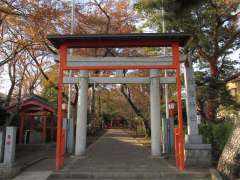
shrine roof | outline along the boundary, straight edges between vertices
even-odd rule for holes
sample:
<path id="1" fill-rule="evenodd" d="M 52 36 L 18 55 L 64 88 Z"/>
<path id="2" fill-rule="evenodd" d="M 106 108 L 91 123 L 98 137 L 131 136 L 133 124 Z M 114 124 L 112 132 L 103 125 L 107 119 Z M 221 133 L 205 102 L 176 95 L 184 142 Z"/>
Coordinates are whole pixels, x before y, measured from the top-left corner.
<path id="1" fill-rule="evenodd" d="M 44 111 L 53 113 L 55 112 L 55 108 L 54 108 L 53 104 L 49 103 L 45 98 L 38 96 L 34 94 L 28 96 L 24 98 L 23 98 L 19 105 L 20 105 L 20 112 L 27 112 Z M 10 112 L 15 112 L 17 107 L 17 104 L 14 104 L 10 106 L 6 109 Z"/>
<path id="2" fill-rule="evenodd" d="M 68 47 L 77 47 L 94 48 L 98 48 L 103 47 L 101 48 L 110 47 L 163 47 L 170 46 L 172 42 L 178 42 L 181 47 L 185 46 L 188 41 L 190 40 L 191 36 L 191 34 L 185 33 L 132 33 L 128 34 L 87 34 L 71 35 L 67 34 L 63 35 L 59 34 L 52 35 L 48 35 L 48 40 L 52 43 L 54 47 L 58 48 L 62 45 L 66 43 Z"/>

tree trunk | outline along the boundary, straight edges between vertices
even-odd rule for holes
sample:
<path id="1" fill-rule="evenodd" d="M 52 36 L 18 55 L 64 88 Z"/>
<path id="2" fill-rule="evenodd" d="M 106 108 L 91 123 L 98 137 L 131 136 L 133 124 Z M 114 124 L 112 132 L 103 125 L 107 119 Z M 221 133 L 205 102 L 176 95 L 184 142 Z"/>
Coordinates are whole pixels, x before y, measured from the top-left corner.
<path id="1" fill-rule="evenodd" d="M 217 62 L 218 61 L 214 60 L 210 62 L 210 70 L 211 76 L 212 78 L 216 78 L 218 75 L 219 71 L 217 66 Z"/>
<path id="2" fill-rule="evenodd" d="M 216 121 L 216 116 L 218 105 L 217 101 L 216 103 L 216 98 L 212 97 L 212 98 L 207 99 L 204 104 L 204 106 L 205 116 L 204 116 L 208 121 L 212 122 Z"/>
<path id="3" fill-rule="evenodd" d="M 217 110 L 220 104 L 219 99 L 221 98 L 219 94 L 218 84 L 219 82 L 219 70 L 217 65 L 218 63 L 218 56 L 213 56 L 206 60 L 209 62 L 210 75 L 204 80 L 205 82 L 199 84 L 200 86 L 204 85 L 208 90 L 206 94 L 206 98 L 203 102 L 202 98 L 200 101 L 202 101 L 199 103 L 202 103 L 200 107 L 201 108 L 200 111 L 202 115 L 207 121 L 212 122 L 216 121 L 217 119 Z"/>
<path id="4" fill-rule="evenodd" d="M 133 110 L 134 110 L 135 114 L 141 118 L 142 119 L 145 126 L 146 132 L 147 134 L 145 135 L 150 136 L 151 132 L 151 129 L 148 122 L 150 121 L 144 117 L 141 112 L 133 102 L 130 96 L 126 94 L 125 90 L 124 92 L 124 87 L 122 84 L 121 91 L 121 92 L 127 101 L 130 105 Z"/>
<path id="5" fill-rule="evenodd" d="M 219 71 L 217 65 L 217 60 L 218 59 L 214 58 L 209 61 L 210 71 L 211 79 L 209 83 L 209 88 L 211 89 L 213 89 L 208 92 L 208 98 L 205 102 L 204 108 L 205 116 L 209 122 L 210 120 L 211 122 L 216 121 L 216 117 L 217 109 L 219 105 L 220 104 L 216 101 L 218 100 L 217 93 L 214 93 L 215 89 L 215 85 L 217 77 L 219 73 Z"/>
<path id="6" fill-rule="evenodd" d="M 9 90 L 8 93 L 5 103 L 5 107 L 8 107 L 10 103 L 12 95 L 14 90 L 15 84 L 15 82 L 11 82 L 11 85 Z"/>
<path id="7" fill-rule="evenodd" d="M 8 93 L 5 103 L 5 107 L 8 107 L 10 103 L 12 96 L 15 86 L 16 82 L 16 60 L 14 59 L 13 63 L 9 63 L 8 66 L 8 74 L 10 79 L 11 85 L 9 90 Z"/>
<path id="8" fill-rule="evenodd" d="M 232 180 L 237 178 L 240 174 L 240 123 L 238 123 L 236 127 L 234 129 L 226 144 L 219 160 L 217 168 L 219 172 L 220 172 L 225 179 L 229 179 Z"/>

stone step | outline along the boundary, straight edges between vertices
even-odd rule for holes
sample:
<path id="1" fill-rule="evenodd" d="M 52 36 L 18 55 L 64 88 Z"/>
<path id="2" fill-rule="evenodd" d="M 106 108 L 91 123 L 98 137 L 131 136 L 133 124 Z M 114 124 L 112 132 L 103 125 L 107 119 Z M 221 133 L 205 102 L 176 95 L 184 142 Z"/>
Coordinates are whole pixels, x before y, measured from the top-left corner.
<path id="1" fill-rule="evenodd" d="M 89 178 L 86 179 L 84 178 L 85 179 L 81 178 L 77 180 L 138 180 L 140 179 L 138 178 L 107 178 L 109 179 L 103 178 L 104 179 L 100 178 L 96 178 L 98 179 L 94 178 L 95 179 Z M 189 177 L 185 178 L 181 178 L 180 180 L 211 180 L 211 178 L 200 178 Z M 148 178 L 144 179 L 141 180 L 177 180 L 179 179 L 165 178 Z M 77 179 L 71 179 L 67 178 L 69 179 L 59 179 L 62 180 L 75 180 Z M 50 179 L 53 180 L 59 180 L 57 179 Z"/>
<path id="2" fill-rule="evenodd" d="M 107 168 L 86 168 L 82 167 L 80 172 L 141 172 L 139 173 L 147 171 L 147 169 L 150 169 L 148 168 L 125 168 L 127 167 L 123 168 L 109 168 L 111 167 Z M 159 171 L 160 170 L 156 168 L 152 168 L 151 171 L 151 172 L 155 173 L 154 172 L 158 173 Z M 78 172 L 78 171 L 74 169 L 75 170 L 71 170 L 71 172 Z M 65 171 L 61 171 L 64 172 L 68 172 L 67 170 L 63 170 Z"/>
<path id="3" fill-rule="evenodd" d="M 159 173 L 153 172 L 103 172 L 82 172 L 78 173 L 74 172 L 67 172 L 63 173 L 59 172 L 55 172 L 48 177 L 48 180 L 63 180 L 88 179 L 88 180 L 92 179 L 96 179 L 100 180 L 105 179 L 109 180 L 114 179 L 118 179 L 118 180 L 122 179 L 126 180 L 129 179 L 136 180 L 134 179 L 153 180 L 157 179 L 160 180 L 162 179 L 167 180 L 193 180 L 191 179 L 198 180 L 204 180 L 211 179 L 211 176 L 209 172 L 201 172 L 197 173 L 197 172 L 188 173 L 182 172 L 184 173 L 164 172 L 157 172 Z"/>

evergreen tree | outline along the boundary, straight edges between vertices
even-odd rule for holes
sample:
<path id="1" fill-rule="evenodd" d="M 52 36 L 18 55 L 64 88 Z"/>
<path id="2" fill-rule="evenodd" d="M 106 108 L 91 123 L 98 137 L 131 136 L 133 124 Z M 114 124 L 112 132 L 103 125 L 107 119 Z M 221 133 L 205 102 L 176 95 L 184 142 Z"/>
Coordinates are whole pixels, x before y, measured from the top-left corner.
<path id="1" fill-rule="evenodd" d="M 229 58 L 229 54 L 230 54 L 240 47 L 240 30 L 238 22 L 239 18 L 240 10 L 239 2 L 237 0 L 233 1 L 215 0 L 200 0 L 196 1 L 184 0 L 154 0 L 150 1 L 144 0 L 139 0 L 136 7 L 143 15 L 147 20 L 143 27 L 149 27 L 159 32 L 162 32 L 162 16 L 161 11 L 163 7 L 165 11 L 164 15 L 166 23 L 166 28 L 168 32 L 187 32 L 192 34 L 193 38 L 187 45 L 184 50 L 188 49 L 198 67 L 197 71 L 198 99 L 198 104 L 200 108 L 200 111 L 205 118 L 210 121 L 215 121 L 217 110 L 220 104 L 226 105 L 229 104 L 234 105 L 234 107 L 238 107 L 238 105 L 229 94 L 226 87 L 226 83 L 240 75 L 238 67 L 236 65 L 239 61 Z"/>

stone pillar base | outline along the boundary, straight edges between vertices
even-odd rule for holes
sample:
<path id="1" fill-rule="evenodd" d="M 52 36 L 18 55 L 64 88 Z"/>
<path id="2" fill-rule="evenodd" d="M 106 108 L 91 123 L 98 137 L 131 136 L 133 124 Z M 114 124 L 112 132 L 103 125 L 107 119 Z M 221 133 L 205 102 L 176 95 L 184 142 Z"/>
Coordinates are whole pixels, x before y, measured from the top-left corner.
<path id="1" fill-rule="evenodd" d="M 185 144 L 185 160 L 186 166 L 196 166 L 207 167 L 211 166 L 211 145 L 209 144 Z"/>
<path id="2" fill-rule="evenodd" d="M 202 136 L 198 134 L 194 134 L 188 135 L 189 134 L 185 135 L 185 143 L 188 144 L 203 144 L 202 141 Z"/>

